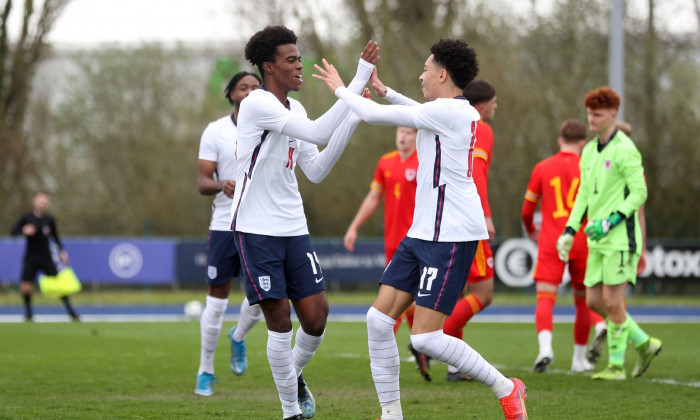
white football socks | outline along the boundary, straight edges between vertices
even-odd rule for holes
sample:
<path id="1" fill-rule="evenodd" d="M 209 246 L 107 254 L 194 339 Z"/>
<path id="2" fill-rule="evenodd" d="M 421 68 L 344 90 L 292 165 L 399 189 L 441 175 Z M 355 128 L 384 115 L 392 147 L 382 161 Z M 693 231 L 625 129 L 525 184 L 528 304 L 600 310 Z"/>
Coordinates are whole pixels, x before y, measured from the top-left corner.
<path id="1" fill-rule="evenodd" d="M 446 335 L 443 330 L 433 332 L 411 335 L 411 343 L 416 350 L 442 362 L 457 367 L 459 371 L 490 387 L 499 399 L 509 395 L 512 391 L 514 386 L 512 381 L 500 373 L 496 368 L 491 365 L 477 352 L 460 339 Z"/>
<path id="2" fill-rule="evenodd" d="M 372 375 L 379 401 L 382 407 L 382 420 L 403 419 L 400 402 L 400 388 L 399 383 L 400 361 L 398 349 L 393 329 L 395 320 L 371 307 L 367 314 L 368 344 Z"/>
<path id="3" fill-rule="evenodd" d="M 234 341 L 239 342 L 244 341 L 249 331 L 263 318 L 262 307 L 258 304 L 250 306 L 248 299 L 244 297 L 240 310 L 240 314 L 238 323 L 233 333 L 232 337 Z"/>
<path id="4" fill-rule="evenodd" d="M 298 393 L 297 376 L 292 361 L 292 351 L 291 346 L 293 331 L 280 333 L 268 330 L 267 355 L 275 384 L 276 384 L 283 411 L 283 418 L 291 417 L 302 413 L 297 401 Z"/>
<path id="5" fill-rule="evenodd" d="M 587 346 L 585 345 L 580 345 L 574 344 L 573 359 L 575 361 L 582 361 L 586 360 L 586 354 Z"/>
<path id="6" fill-rule="evenodd" d="M 541 330 L 537 335 L 539 346 L 539 353 L 538 357 L 541 356 L 546 356 L 553 357 L 552 339 L 553 335 L 552 336 L 552 331 L 546 330 Z"/>
<path id="7" fill-rule="evenodd" d="M 294 347 L 292 351 L 294 368 L 297 376 L 301 374 L 303 369 L 312 358 L 322 342 L 325 334 L 325 329 L 323 334 L 318 337 L 307 334 L 300 326 L 297 330 Z"/>
<path id="8" fill-rule="evenodd" d="M 223 316 L 227 307 L 228 299 L 221 299 L 210 296 L 206 296 L 206 304 L 200 319 L 201 347 L 198 375 L 204 372 L 214 375 L 214 353 L 216 349 L 222 326 L 223 320 Z"/>

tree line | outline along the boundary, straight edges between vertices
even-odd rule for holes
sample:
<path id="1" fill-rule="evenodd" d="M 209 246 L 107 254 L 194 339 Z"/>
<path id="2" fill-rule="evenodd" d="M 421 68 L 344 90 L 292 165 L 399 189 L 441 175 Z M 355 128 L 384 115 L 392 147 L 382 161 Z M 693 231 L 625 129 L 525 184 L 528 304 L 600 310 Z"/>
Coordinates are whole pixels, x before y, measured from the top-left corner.
<path id="1" fill-rule="evenodd" d="M 5 12 L 0 32 L 0 57 L 4 78 L 0 86 L 0 232 L 6 232 L 19 214 L 29 208 L 31 195 L 40 188 L 53 194 L 54 210 L 64 235 L 112 235 L 205 236 L 212 198 L 199 196 L 196 187 L 196 167 L 199 138 L 207 123 L 231 111 L 219 86 L 202 77 L 192 57 L 203 53 L 184 46 L 143 45 L 132 49 L 103 48 L 73 55 L 73 69 L 57 104 L 50 101 L 47 92 L 31 90 L 34 71 L 51 55 L 44 37 L 68 1 L 45 0 L 42 11 L 46 19 L 27 19 L 27 35 L 22 42 L 8 40 Z M 246 38 L 266 24 L 285 24 L 296 31 L 305 61 L 305 83 L 298 95 L 312 118 L 321 115 L 336 99 L 325 86 L 311 78 L 312 63 L 328 57 L 349 81 L 362 45 L 370 38 L 381 42 L 380 76 L 385 83 L 415 99 L 422 100 L 418 79 L 431 44 L 439 38 L 460 37 L 477 50 L 481 77 L 497 88 L 499 107 L 492 124 L 495 140 L 488 193 L 499 238 L 521 235 L 520 210 L 529 175 L 536 162 L 556 152 L 557 127 L 566 118 L 585 120 L 583 97 L 592 88 L 606 84 L 609 3 L 603 0 L 556 0 L 546 16 L 533 11 L 517 17 L 493 6 L 494 2 L 405 0 L 400 2 L 342 0 L 346 18 L 314 8 L 312 0 L 293 3 L 276 0 L 265 2 L 238 2 L 232 18 L 247 36 L 221 53 L 244 68 L 242 48 Z M 646 209 L 649 238 L 699 238 L 700 234 L 692 209 L 700 200 L 700 140 L 700 46 L 698 33 L 678 33 L 660 29 L 654 14 L 656 1 L 649 0 L 649 14 L 644 20 L 626 19 L 626 119 L 633 127 L 632 137 L 642 153 L 649 193 Z M 323 184 L 310 184 L 299 170 L 298 177 L 310 229 L 314 236 L 342 236 L 367 191 L 378 158 L 394 148 L 394 128 L 361 124 L 337 165 Z M 381 236 L 382 218 L 378 213 L 362 228 L 361 235 Z M 42 26 L 32 38 L 32 22 Z M 211 53 L 209 68 L 218 56 Z"/>

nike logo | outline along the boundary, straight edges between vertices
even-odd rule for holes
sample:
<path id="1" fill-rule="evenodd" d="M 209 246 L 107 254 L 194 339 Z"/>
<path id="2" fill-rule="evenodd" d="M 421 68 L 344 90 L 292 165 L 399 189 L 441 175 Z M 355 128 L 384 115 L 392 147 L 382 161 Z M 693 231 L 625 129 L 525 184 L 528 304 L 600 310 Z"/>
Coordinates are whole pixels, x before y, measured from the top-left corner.
<path id="1" fill-rule="evenodd" d="M 428 293 L 424 294 L 419 291 L 417 295 L 419 297 L 423 297 L 432 295 L 430 294 L 432 293 Z"/>
<path id="2" fill-rule="evenodd" d="M 319 278 L 315 278 L 315 282 L 317 283 L 321 283 L 319 282 L 323 281 L 323 277 Z"/>

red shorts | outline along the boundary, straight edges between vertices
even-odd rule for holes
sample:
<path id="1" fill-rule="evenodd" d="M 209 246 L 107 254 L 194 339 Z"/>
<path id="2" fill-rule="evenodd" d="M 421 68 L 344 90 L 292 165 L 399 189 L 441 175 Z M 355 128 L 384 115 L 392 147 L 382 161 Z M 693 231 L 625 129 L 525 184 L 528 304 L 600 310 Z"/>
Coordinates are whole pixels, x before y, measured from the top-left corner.
<path id="1" fill-rule="evenodd" d="M 566 264 L 561 261 L 556 254 L 546 255 L 539 254 L 534 273 L 534 278 L 536 282 L 541 282 L 551 284 L 557 286 L 561 284 Z M 571 282 L 573 290 L 585 290 L 583 283 L 585 277 L 586 265 L 586 258 L 569 259 L 569 272 L 571 276 Z"/>
<path id="2" fill-rule="evenodd" d="M 480 282 L 494 278 L 494 263 L 492 250 L 488 242 L 480 239 L 473 262 L 471 266 L 467 281 L 467 284 L 471 284 Z"/>

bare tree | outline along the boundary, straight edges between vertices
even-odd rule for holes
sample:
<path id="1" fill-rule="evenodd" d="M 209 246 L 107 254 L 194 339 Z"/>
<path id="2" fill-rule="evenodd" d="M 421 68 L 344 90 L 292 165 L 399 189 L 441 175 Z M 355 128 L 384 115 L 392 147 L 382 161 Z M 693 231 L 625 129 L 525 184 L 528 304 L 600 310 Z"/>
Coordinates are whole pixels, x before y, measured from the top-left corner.
<path id="1" fill-rule="evenodd" d="M 12 218 L 27 201 L 32 188 L 38 188 L 31 183 L 36 177 L 38 169 L 25 140 L 25 124 L 34 74 L 39 63 L 47 51 L 46 36 L 51 30 L 58 17 L 70 0 L 44 0 L 39 11 L 35 10 L 35 0 L 24 0 L 20 32 L 15 36 L 9 33 L 8 25 L 13 9 L 13 0 L 6 0 L 0 16 L 0 194 L 0 228 L 4 225 L 3 221 L 5 217 Z"/>

